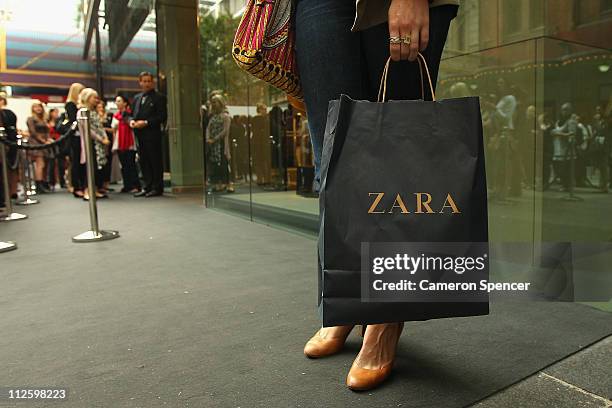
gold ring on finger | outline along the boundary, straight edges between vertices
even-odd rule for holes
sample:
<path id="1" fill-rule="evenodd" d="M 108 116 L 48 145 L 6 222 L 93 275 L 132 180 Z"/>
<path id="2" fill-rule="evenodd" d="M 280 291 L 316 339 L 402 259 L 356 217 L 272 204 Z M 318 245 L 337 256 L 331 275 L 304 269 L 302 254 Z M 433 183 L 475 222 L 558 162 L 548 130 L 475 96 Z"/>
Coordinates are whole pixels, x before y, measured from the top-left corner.
<path id="1" fill-rule="evenodd" d="M 398 36 L 391 36 L 389 39 L 390 43 L 393 44 L 402 44 L 403 42 L 403 38 Z"/>
<path id="2" fill-rule="evenodd" d="M 403 44 L 410 45 L 411 43 L 411 37 L 409 36 L 403 36 L 402 38 L 401 36 L 401 41 Z"/>

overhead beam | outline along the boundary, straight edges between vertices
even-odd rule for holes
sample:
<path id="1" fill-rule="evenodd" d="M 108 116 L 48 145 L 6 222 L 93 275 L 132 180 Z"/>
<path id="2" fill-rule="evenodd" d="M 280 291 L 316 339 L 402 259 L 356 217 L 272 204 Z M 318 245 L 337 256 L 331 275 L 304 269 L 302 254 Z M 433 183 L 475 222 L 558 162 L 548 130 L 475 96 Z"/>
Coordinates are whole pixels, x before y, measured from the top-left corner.
<path id="1" fill-rule="evenodd" d="M 108 25 L 109 33 L 109 42 L 111 61 L 116 62 L 120 58 L 127 48 L 133 38 L 140 29 L 150 12 L 152 5 L 151 1 L 117 0 L 105 0 L 105 18 Z"/>
<path id="2" fill-rule="evenodd" d="M 88 59 L 89 50 L 91 45 L 92 38 L 98 22 L 99 8 L 101 0 L 89 0 L 87 4 L 87 14 L 85 17 L 84 31 L 85 37 L 83 53 L 83 58 L 84 60 Z"/>

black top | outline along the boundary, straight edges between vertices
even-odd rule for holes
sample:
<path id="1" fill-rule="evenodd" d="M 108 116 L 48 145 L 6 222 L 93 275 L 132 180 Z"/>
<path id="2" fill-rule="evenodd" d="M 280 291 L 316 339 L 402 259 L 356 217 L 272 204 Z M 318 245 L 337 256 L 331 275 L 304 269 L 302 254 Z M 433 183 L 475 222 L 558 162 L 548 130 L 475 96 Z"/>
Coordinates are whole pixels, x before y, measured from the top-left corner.
<path id="1" fill-rule="evenodd" d="M 7 139 L 14 142 L 17 140 L 17 131 L 16 126 L 17 122 L 17 118 L 14 112 L 8 109 L 0 109 L 0 126 L 4 127 L 6 132 Z M 7 162 L 9 167 L 14 171 L 17 167 L 17 148 L 13 146 L 8 146 L 7 157 Z"/>
<path id="2" fill-rule="evenodd" d="M 17 118 L 13 111 L 6 109 L 1 109 L 0 112 L 2 125 L 5 129 L 8 139 L 12 140 L 16 139 L 16 126 Z"/>
<path id="3" fill-rule="evenodd" d="M 73 102 L 67 102 L 65 105 L 65 110 L 68 118 L 71 123 L 77 120 L 77 113 L 78 109 L 76 104 Z"/>
<path id="4" fill-rule="evenodd" d="M 152 90 L 145 93 L 140 93 L 135 96 L 133 107 L 133 120 L 145 120 L 148 122 L 147 126 L 141 129 L 134 129 L 138 134 L 156 133 L 160 133 L 162 124 L 166 122 L 167 118 L 167 113 L 166 100 L 165 96 L 154 90 Z"/>
<path id="5" fill-rule="evenodd" d="M 65 105 L 65 112 L 67 117 L 70 124 L 74 123 L 77 119 L 77 114 L 78 110 L 77 105 L 73 102 L 67 102 Z M 73 137 L 80 137 L 78 130 L 73 133 Z"/>

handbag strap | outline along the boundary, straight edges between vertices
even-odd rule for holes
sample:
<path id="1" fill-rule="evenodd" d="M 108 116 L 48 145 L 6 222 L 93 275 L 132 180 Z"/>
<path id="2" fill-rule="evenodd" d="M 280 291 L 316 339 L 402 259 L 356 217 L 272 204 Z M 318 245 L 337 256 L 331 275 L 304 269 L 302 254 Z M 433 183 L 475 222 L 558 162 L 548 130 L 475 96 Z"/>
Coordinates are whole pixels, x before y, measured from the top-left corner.
<path id="1" fill-rule="evenodd" d="M 420 82 L 421 86 L 421 96 L 423 100 L 425 98 L 424 93 L 424 84 L 423 67 L 424 65 L 432 97 L 432 101 L 436 101 L 436 99 L 430 74 L 427 63 L 423 55 L 419 52 L 417 56 L 417 61 L 419 65 L 419 69 L 421 80 Z M 384 102 L 386 97 L 387 81 L 388 74 L 391 58 L 389 57 L 386 62 L 381 79 L 378 96 L 378 102 Z"/>

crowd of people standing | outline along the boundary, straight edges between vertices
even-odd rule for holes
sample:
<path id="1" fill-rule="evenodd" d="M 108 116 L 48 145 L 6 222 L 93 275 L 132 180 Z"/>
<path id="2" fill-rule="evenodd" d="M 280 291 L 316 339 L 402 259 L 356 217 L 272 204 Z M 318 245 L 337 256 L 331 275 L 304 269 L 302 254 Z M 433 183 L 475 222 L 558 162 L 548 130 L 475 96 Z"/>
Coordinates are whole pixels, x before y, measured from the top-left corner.
<path id="1" fill-rule="evenodd" d="M 162 127 L 167 118 L 165 97 L 156 91 L 153 75 L 144 71 L 138 78 L 142 92 L 135 95 L 132 106 L 127 95 L 119 94 L 115 97 L 116 112 L 107 112 L 105 103 L 96 90 L 75 82 L 70 86 L 62 114 L 57 108 L 46 109 L 42 102 L 34 101 L 31 106 L 31 113 L 26 122 L 28 128 L 19 130 L 17 126 L 17 115 L 7 107 L 8 97 L 0 92 L 0 126 L 5 127 L 9 140 L 15 141 L 20 135 L 30 145 L 50 144 L 67 134 L 76 120 L 79 109 L 84 108 L 88 110 L 90 136 L 94 150 L 95 166 L 95 192 L 88 191 L 84 135 L 76 129 L 61 142 L 42 150 L 28 150 L 25 157 L 33 166 L 33 180 L 37 193 L 50 193 L 56 191 L 58 187 L 72 193 L 75 198 L 88 200 L 92 192 L 98 198 L 107 198 L 111 188 L 113 161 L 117 160 L 120 164 L 121 179 L 123 183 L 121 193 L 130 193 L 137 197 L 152 197 L 163 195 L 162 138 Z M 13 147 L 8 150 L 9 185 L 11 198 L 16 199 L 20 175 L 17 150 Z M 144 182 L 141 184 L 140 172 Z"/>

